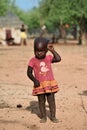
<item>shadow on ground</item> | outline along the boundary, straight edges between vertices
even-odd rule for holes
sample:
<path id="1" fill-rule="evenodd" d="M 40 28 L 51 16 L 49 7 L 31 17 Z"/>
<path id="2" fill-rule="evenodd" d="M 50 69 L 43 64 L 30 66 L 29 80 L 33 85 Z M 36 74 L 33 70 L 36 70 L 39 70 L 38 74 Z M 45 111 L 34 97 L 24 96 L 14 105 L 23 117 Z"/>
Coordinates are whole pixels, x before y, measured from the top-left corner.
<path id="1" fill-rule="evenodd" d="M 40 119 L 41 117 L 39 109 L 38 102 L 36 101 L 31 101 L 30 104 L 30 106 L 26 107 L 26 110 L 31 111 L 32 114 L 36 114 Z M 47 111 L 48 105 L 46 105 L 46 113 L 49 119 L 51 117 L 49 116 L 50 114 L 48 110 Z"/>

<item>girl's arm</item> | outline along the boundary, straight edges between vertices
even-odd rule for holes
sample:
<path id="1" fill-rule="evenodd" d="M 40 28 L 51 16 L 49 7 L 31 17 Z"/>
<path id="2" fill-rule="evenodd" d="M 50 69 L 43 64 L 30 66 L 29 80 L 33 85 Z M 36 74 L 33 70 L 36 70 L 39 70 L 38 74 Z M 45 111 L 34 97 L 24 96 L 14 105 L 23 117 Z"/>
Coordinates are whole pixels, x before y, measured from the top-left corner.
<path id="1" fill-rule="evenodd" d="M 33 81 L 34 85 L 34 87 L 36 87 L 40 86 L 40 82 L 33 76 L 33 68 L 29 66 L 28 67 L 27 72 L 27 76 Z"/>
<path id="2" fill-rule="evenodd" d="M 55 62 L 60 62 L 61 61 L 61 57 L 60 56 L 54 49 L 52 44 L 48 44 L 48 49 L 53 55 L 52 63 Z"/>

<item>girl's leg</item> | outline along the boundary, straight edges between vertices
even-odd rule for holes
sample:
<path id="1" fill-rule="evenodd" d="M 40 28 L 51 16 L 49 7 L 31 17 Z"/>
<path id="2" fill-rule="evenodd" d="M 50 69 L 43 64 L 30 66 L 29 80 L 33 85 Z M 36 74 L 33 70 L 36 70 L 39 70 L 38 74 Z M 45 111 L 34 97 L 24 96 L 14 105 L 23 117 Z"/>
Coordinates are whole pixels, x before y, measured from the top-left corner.
<path id="1" fill-rule="evenodd" d="M 21 37 L 20 44 L 23 45 L 23 39 Z"/>
<path id="2" fill-rule="evenodd" d="M 27 39 L 24 39 L 24 43 L 22 44 L 27 45 L 26 40 Z"/>
<path id="3" fill-rule="evenodd" d="M 46 110 L 45 105 L 46 99 L 45 94 L 41 94 L 39 95 L 38 96 L 39 108 L 40 109 L 41 117 L 42 118 L 40 122 L 42 123 L 46 122 L 47 118 L 46 117 Z"/>
<path id="4" fill-rule="evenodd" d="M 55 98 L 54 93 L 50 93 L 46 94 L 47 96 L 47 100 L 48 102 L 51 115 L 51 120 L 55 123 L 59 122 L 58 121 L 55 116 L 56 115 L 56 111 Z"/>

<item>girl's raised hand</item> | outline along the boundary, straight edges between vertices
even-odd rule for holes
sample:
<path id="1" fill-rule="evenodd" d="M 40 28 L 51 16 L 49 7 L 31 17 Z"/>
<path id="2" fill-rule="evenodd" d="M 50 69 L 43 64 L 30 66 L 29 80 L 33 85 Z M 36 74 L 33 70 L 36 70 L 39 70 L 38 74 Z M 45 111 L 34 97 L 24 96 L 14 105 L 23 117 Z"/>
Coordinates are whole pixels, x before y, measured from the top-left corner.
<path id="1" fill-rule="evenodd" d="M 49 43 L 47 47 L 49 51 L 55 50 L 54 49 L 53 44 Z"/>

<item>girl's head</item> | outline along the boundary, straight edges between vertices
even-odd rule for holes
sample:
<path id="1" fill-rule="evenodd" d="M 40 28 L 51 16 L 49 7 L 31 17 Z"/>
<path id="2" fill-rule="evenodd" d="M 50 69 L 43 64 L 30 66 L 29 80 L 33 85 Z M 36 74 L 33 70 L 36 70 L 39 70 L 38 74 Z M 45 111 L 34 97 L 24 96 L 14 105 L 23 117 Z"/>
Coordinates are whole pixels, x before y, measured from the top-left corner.
<path id="1" fill-rule="evenodd" d="M 20 25 L 23 27 L 24 27 L 24 24 Z"/>
<path id="2" fill-rule="evenodd" d="M 46 54 L 48 50 L 47 47 L 49 40 L 46 39 L 42 37 L 38 37 L 40 38 L 36 38 L 34 42 L 34 50 L 35 56 L 36 58 L 41 59 L 45 58 Z"/>

